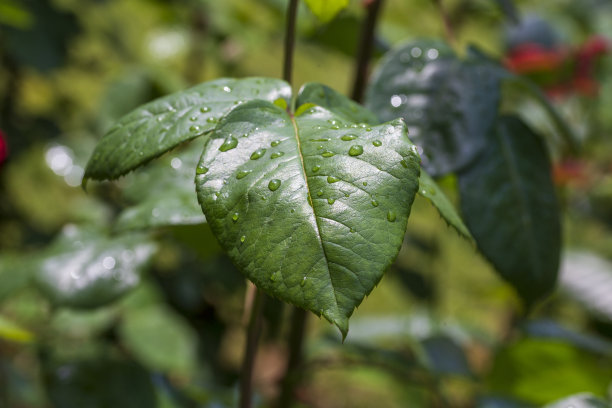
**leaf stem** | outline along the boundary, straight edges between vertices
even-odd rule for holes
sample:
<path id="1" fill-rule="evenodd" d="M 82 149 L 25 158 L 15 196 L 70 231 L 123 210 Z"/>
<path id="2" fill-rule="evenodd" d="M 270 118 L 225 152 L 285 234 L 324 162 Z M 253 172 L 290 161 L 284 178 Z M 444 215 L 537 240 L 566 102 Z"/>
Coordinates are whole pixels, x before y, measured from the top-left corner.
<path id="1" fill-rule="evenodd" d="M 290 84 L 292 83 L 293 65 L 293 61 L 295 42 L 296 21 L 298 5 L 298 0 L 290 0 L 286 16 L 286 26 L 284 46 L 283 79 Z"/>
<path id="2" fill-rule="evenodd" d="M 253 286 L 255 292 L 255 296 L 251 310 L 250 318 L 247 335 L 247 340 L 245 350 L 245 354 L 242 367 L 240 390 L 240 399 L 239 408 L 252 408 L 252 381 L 254 364 L 259 340 L 261 332 L 263 315 L 262 311 L 262 307 L 264 300 L 264 296 L 262 292 Z"/>
<path id="3" fill-rule="evenodd" d="M 446 38 L 449 44 L 455 46 L 457 42 L 455 32 L 449 17 L 447 13 L 442 4 L 442 0 L 432 0 L 437 9 L 442 19 Z"/>
<path id="4" fill-rule="evenodd" d="M 298 380 L 297 375 L 300 371 L 299 369 L 302 364 L 303 357 L 302 352 L 302 348 L 305 336 L 308 313 L 303 309 L 295 307 L 293 311 L 293 315 L 289 337 L 289 352 L 286 370 L 283 376 L 280 394 L 276 406 L 279 408 L 290 407 L 293 400 L 295 386 Z"/>
<path id="5" fill-rule="evenodd" d="M 369 62 L 372 55 L 376 25 L 382 6 L 383 0 L 368 0 L 365 3 L 367 13 L 362 25 L 355 64 L 355 69 L 352 92 L 352 99 L 359 103 L 363 100 L 369 68 Z"/>

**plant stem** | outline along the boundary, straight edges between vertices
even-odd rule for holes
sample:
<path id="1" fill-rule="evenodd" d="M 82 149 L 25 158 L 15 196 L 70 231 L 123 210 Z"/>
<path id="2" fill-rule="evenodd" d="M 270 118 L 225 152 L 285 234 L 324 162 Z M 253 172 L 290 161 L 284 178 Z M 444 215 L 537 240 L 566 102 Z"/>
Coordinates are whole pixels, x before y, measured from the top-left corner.
<path id="1" fill-rule="evenodd" d="M 252 381 L 255 358 L 262 326 L 262 307 L 264 300 L 264 296 L 262 292 L 255 288 L 255 296 L 251 310 L 250 318 L 247 335 L 247 339 L 244 358 L 242 368 L 240 390 L 240 408 L 252 408 Z"/>
<path id="2" fill-rule="evenodd" d="M 308 315 L 306 311 L 300 308 L 294 308 L 289 337 L 289 352 L 287 366 L 283 378 L 280 394 L 277 403 L 277 408 L 282 408 L 289 407 L 293 399 L 293 395 L 294 387 L 297 382 L 297 375 L 302 364 L 302 348 L 304 340 Z"/>
<path id="3" fill-rule="evenodd" d="M 366 2 L 367 14 L 362 25 L 356 60 L 355 71 L 352 92 L 352 99 L 358 102 L 362 102 L 364 96 L 366 83 L 369 69 L 369 63 L 372 53 L 376 23 L 382 7 L 383 0 L 370 0 Z"/>
<path id="4" fill-rule="evenodd" d="M 298 5 L 298 0 L 290 0 L 286 16 L 286 25 L 284 49 L 283 79 L 290 84 L 292 83 L 293 63 L 293 59 L 295 44 L 296 21 Z"/>
<path id="5" fill-rule="evenodd" d="M 433 0 L 433 1 L 441 16 L 443 22 L 445 33 L 446 38 L 448 42 L 452 45 L 456 45 L 456 38 L 453 27 L 451 23 L 450 19 L 444 8 L 442 4 L 442 0 Z"/>

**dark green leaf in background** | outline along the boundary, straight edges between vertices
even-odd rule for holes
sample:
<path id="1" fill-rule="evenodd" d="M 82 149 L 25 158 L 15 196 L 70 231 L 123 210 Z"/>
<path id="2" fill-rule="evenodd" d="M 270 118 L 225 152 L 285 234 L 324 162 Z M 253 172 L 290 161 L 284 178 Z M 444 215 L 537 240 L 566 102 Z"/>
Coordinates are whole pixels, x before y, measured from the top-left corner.
<path id="1" fill-rule="evenodd" d="M 90 178 L 100 180 L 117 178 L 184 142 L 209 132 L 215 127 L 219 119 L 237 105 L 248 100 L 259 99 L 273 101 L 279 98 L 289 99 L 291 95 L 291 87 L 284 81 L 266 78 L 228 79 L 226 78 L 204 83 L 183 91 L 158 99 L 140 107 L 122 118 L 104 137 L 96 147 L 86 167 L 84 181 Z"/>
<path id="2" fill-rule="evenodd" d="M 323 22 L 327 22 L 333 19 L 342 9 L 346 8 L 349 4 L 349 0 L 304 0 L 307 5 L 312 12 L 317 18 Z"/>
<path id="3" fill-rule="evenodd" d="M 146 268 L 155 250 L 155 246 L 146 236 L 133 234 L 116 237 L 108 237 L 98 231 L 88 230 L 68 224 L 55 242 L 36 259 L 37 272 L 35 279 L 39 288 L 55 305 L 82 308 L 93 308 L 103 305 L 116 299 L 139 284 L 141 272 Z"/>
<path id="4" fill-rule="evenodd" d="M 235 264 L 262 290 L 281 299 L 321 315 L 338 326 L 345 337 L 348 329 L 348 320 L 354 309 L 378 282 L 399 251 L 404 235 L 410 208 L 418 187 L 419 159 L 415 146 L 408 140 L 404 123 L 399 121 L 371 127 L 347 123 L 343 119 L 320 107 L 312 107 L 293 118 L 277 106 L 261 101 L 254 101 L 238 107 L 223 119 L 207 143 L 197 170 L 196 182 L 198 198 L 211 228 Z"/>
<path id="5" fill-rule="evenodd" d="M 486 150 L 470 167 L 459 173 L 459 186 L 462 212 L 467 225 L 475 238 L 481 252 L 489 259 L 501 276 L 514 286 L 522 298 L 531 303 L 546 294 L 551 292 L 555 284 L 558 270 L 561 244 L 559 210 L 550 172 L 550 164 L 542 139 L 515 117 L 505 116 L 500 118 L 496 129 L 490 132 Z"/>
<path id="6" fill-rule="evenodd" d="M 382 122 L 401 117 L 406 121 L 411 139 L 424 150 L 423 165 L 434 177 L 461 169 L 470 163 L 484 149 L 487 133 L 494 123 L 497 113 L 500 95 L 500 78 L 507 74 L 501 67 L 474 53 L 466 60 L 459 60 L 447 44 L 438 41 L 422 40 L 404 44 L 388 54 L 374 74 L 366 96 L 366 106 L 374 112 Z"/>

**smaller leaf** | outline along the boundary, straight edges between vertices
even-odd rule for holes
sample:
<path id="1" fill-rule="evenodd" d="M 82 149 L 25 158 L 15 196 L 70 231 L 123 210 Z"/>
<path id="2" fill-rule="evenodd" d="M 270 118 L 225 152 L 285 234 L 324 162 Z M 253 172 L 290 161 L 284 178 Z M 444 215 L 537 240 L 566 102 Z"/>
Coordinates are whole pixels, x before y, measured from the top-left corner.
<path id="1" fill-rule="evenodd" d="M 296 106 L 300 107 L 307 103 L 311 103 L 323 107 L 336 114 L 342 116 L 347 120 L 357 123 L 365 123 L 373 125 L 380 123 L 374 113 L 357 103 L 327 86 L 319 83 L 306 83 L 299 91 L 296 102 Z"/>
<path id="2" fill-rule="evenodd" d="M 62 234 L 44 253 L 37 257 L 37 266 L 38 272 L 35 278 L 36 284 L 45 295 L 56 305 L 83 308 L 93 308 L 111 302 L 139 284 L 141 271 L 145 269 L 155 250 L 155 245 L 144 236 L 135 234 L 109 238 L 96 231 L 87 230 L 70 225 L 65 227 Z"/>
<path id="3" fill-rule="evenodd" d="M 5 340 L 14 342 L 19 343 L 31 343 L 34 339 L 34 334 L 26 329 L 21 327 L 13 322 L 6 319 L 0 315 L 0 340 Z"/>
<path id="4" fill-rule="evenodd" d="M 324 22 L 328 22 L 332 20 L 342 9 L 346 8 L 349 4 L 349 0 L 304 0 L 312 12 L 320 21 Z"/>
<path id="5" fill-rule="evenodd" d="M 437 209 L 441 217 L 461 235 L 471 241 L 473 241 L 473 237 L 454 207 L 442 190 L 432 178 L 422 169 L 419 180 L 419 195 L 429 200 L 432 205 Z"/>

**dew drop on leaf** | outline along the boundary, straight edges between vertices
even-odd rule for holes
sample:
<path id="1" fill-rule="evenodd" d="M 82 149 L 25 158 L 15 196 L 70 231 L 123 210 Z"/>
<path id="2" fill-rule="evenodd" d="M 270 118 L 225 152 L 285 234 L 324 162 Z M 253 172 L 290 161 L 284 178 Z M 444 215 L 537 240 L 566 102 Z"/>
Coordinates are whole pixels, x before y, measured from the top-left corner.
<path id="1" fill-rule="evenodd" d="M 407 164 L 406 160 L 401 160 L 400 163 L 404 168 L 408 168 L 408 162 Z"/>
<path id="2" fill-rule="evenodd" d="M 278 281 L 282 276 L 280 271 L 277 271 L 270 276 L 270 280 L 274 282 L 274 281 Z"/>
<path id="3" fill-rule="evenodd" d="M 341 140 L 345 141 L 349 141 L 353 140 L 357 138 L 357 135 L 353 134 L 346 134 L 341 137 Z"/>
<path id="4" fill-rule="evenodd" d="M 238 146 L 238 141 L 235 137 L 231 136 L 226 139 L 225 140 L 224 142 L 219 148 L 220 151 L 225 152 L 229 150 L 233 149 Z"/>
<path id="5" fill-rule="evenodd" d="M 340 181 L 340 179 L 333 176 L 328 176 L 327 178 L 327 182 L 331 184 L 331 183 L 335 183 L 339 181 Z"/>
<path id="6" fill-rule="evenodd" d="M 314 167 L 313 165 L 312 171 L 314 172 L 318 172 L 320 170 L 320 166 L 319 165 L 315 165 Z"/>
<path id="7" fill-rule="evenodd" d="M 211 123 L 216 123 L 217 121 L 218 120 L 214 117 L 210 117 L 206 119 L 206 122 Z"/>
<path id="8" fill-rule="evenodd" d="M 379 203 L 375 200 L 372 200 L 371 202 L 372 206 L 377 207 L 378 207 Z"/>
<path id="9" fill-rule="evenodd" d="M 280 151 L 278 152 L 274 152 L 276 153 L 271 154 L 270 158 L 273 159 L 279 158 L 280 157 L 284 155 L 284 152 Z"/>
<path id="10" fill-rule="evenodd" d="M 196 174 L 203 174 L 207 173 L 209 169 L 207 167 L 200 165 L 196 167 Z"/>
<path id="11" fill-rule="evenodd" d="M 200 126 L 194 125 L 189 128 L 189 130 L 192 132 L 196 132 L 200 131 Z"/>
<path id="12" fill-rule="evenodd" d="M 389 210 L 387 214 L 387 220 L 390 222 L 394 222 L 396 219 L 396 215 L 394 211 L 390 210 Z"/>
<path id="13" fill-rule="evenodd" d="M 244 236 L 243 234 L 240 238 L 240 242 L 243 243 L 245 242 L 246 238 L 245 234 Z"/>
<path id="14" fill-rule="evenodd" d="M 358 156 L 362 154 L 363 152 L 363 147 L 360 145 L 354 145 L 350 147 L 349 151 L 349 155 L 352 156 Z"/>
<path id="15" fill-rule="evenodd" d="M 334 203 L 336 200 L 332 198 L 328 198 L 327 200 L 330 205 L 334 204 Z"/>
<path id="16" fill-rule="evenodd" d="M 233 213 L 232 218 L 233 222 L 237 222 L 239 218 L 239 214 L 240 213 L 237 212 Z"/>
<path id="17" fill-rule="evenodd" d="M 205 113 L 209 112 L 210 110 L 210 108 L 208 107 L 201 107 L 200 110 L 200 112 Z"/>
<path id="18" fill-rule="evenodd" d="M 382 142 L 380 140 L 376 140 L 371 143 L 376 147 L 378 147 L 382 146 Z"/>
<path id="19" fill-rule="evenodd" d="M 282 142 L 279 140 L 274 140 L 276 141 L 272 141 L 270 145 L 272 146 L 270 147 L 275 147 L 279 145 Z"/>
<path id="20" fill-rule="evenodd" d="M 333 152 L 329 151 L 325 151 L 321 153 L 321 156 L 327 158 L 332 157 L 336 154 Z"/>
<path id="21" fill-rule="evenodd" d="M 272 179 L 268 184 L 268 188 L 272 191 L 276 191 L 281 185 L 281 180 L 277 179 Z"/>
<path id="22" fill-rule="evenodd" d="M 324 191 L 320 190 L 317 192 L 317 196 L 321 197 L 324 193 L 322 192 Z"/>
<path id="23" fill-rule="evenodd" d="M 252 153 L 250 157 L 251 160 L 256 160 L 260 158 L 265 154 L 266 150 L 265 148 L 260 148 Z"/>
<path id="24" fill-rule="evenodd" d="M 241 179 L 249 175 L 252 171 L 253 170 L 242 170 L 244 171 L 239 171 L 236 176 L 237 179 Z"/>

